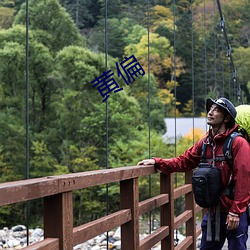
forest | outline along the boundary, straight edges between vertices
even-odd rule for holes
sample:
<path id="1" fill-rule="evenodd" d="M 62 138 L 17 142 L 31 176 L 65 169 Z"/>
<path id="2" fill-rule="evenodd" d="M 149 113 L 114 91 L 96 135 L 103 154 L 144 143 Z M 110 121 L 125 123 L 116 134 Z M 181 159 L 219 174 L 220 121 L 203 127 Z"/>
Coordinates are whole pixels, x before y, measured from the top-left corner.
<path id="1" fill-rule="evenodd" d="M 235 105 L 250 102 L 250 45 L 250 2 L 246 0 L 220 0 L 231 50 L 227 46 L 223 33 L 216 0 L 158 0 L 151 1 L 133 0 L 28 0 L 1 0 L 0 5 L 0 178 L 1 183 L 31 178 L 134 165 L 142 159 L 154 156 L 169 158 L 181 153 L 202 135 L 197 130 L 193 139 L 192 132 L 182 138 L 177 138 L 177 145 L 171 145 L 161 139 L 166 130 L 164 117 L 205 117 L 205 98 L 224 96 L 232 100 Z M 107 190 L 104 186 L 87 190 L 82 190 L 74 192 L 75 225 L 96 218 L 106 212 L 106 198 Z M 122 91 L 112 92 L 106 101 L 91 83 L 98 77 L 109 70 L 116 73 L 118 64 L 132 55 L 137 59 L 145 73 L 137 76 L 129 85 L 118 74 L 114 74 L 114 79 Z M 25 203 L 20 205 L 0 207 L 0 227 L 15 225 L 25 220 Z M 30 224 L 42 226 L 42 201 L 35 201 L 30 204 Z M 119 207 L 118 184 L 108 186 L 109 194 L 109 210 L 114 211 Z M 148 196 L 148 179 L 144 178 L 140 180 L 140 200 Z M 237 76 L 233 74 L 232 65 L 228 59 L 228 52 L 233 56 Z M 152 180 L 152 193 L 157 192 L 159 185 L 157 178 Z M 176 186 L 181 182 L 181 178 L 176 178 Z"/>

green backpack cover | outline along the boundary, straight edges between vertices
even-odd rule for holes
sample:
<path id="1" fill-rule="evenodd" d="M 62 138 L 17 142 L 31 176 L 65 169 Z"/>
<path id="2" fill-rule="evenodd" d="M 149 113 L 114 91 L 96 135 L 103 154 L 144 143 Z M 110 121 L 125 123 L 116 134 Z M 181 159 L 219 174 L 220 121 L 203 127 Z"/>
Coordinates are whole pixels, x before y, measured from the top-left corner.
<path id="1" fill-rule="evenodd" d="M 240 133 L 241 131 L 244 136 L 244 131 L 245 131 L 248 137 L 247 139 L 249 140 L 250 136 L 250 105 L 240 105 L 236 107 L 237 114 L 235 120 L 239 127 Z"/>

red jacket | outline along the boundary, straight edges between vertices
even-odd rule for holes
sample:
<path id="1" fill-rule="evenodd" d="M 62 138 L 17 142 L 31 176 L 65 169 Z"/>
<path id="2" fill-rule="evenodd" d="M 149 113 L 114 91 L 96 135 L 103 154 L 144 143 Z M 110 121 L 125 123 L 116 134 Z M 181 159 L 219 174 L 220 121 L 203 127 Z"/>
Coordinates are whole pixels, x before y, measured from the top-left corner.
<path id="1" fill-rule="evenodd" d="M 250 144 L 245 139 L 238 135 L 234 140 L 232 145 L 233 165 L 233 178 L 235 186 L 234 187 L 234 200 L 230 200 L 227 196 L 223 194 L 220 199 L 221 211 L 226 212 L 230 211 L 231 212 L 240 215 L 246 210 L 248 202 L 250 201 Z M 210 130 L 203 139 L 199 141 L 178 157 L 169 159 L 154 158 L 156 167 L 163 173 L 184 172 L 189 171 L 197 167 L 200 162 L 200 157 L 202 149 L 202 145 L 203 141 L 210 144 L 207 147 L 206 159 L 213 159 L 213 144 L 214 146 L 215 157 L 223 157 L 223 146 L 225 139 L 229 134 L 238 129 L 238 125 L 235 125 L 232 129 L 228 129 L 225 133 L 216 135 L 213 140 L 209 135 Z M 221 169 L 221 183 L 223 189 L 227 186 L 230 177 L 231 171 L 226 161 L 215 162 L 215 166 Z"/>

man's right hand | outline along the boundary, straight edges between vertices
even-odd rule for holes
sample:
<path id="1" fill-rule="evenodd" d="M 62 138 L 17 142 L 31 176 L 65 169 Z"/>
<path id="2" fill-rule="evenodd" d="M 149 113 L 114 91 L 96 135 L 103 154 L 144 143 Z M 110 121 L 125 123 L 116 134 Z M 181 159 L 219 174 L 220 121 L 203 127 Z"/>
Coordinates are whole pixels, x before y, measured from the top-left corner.
<path id="1" fill-rule="evenodd" d="M 144 160 L 143 160 L 137 163 L 137 165 L 155 165 L 155 160 L 153 159 L 146 159 Z"/>

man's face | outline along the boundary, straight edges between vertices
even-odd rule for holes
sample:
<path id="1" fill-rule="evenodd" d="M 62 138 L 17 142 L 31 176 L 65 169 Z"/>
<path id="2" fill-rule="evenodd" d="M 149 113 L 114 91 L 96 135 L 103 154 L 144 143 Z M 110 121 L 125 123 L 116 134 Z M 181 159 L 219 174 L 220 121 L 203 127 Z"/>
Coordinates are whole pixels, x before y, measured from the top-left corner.
<path id="1" fill-rule="evenodd" d="M 210 109 L 208 113 L 207 114 L 207 124 L 215 128 L 218 127 L 222 126 L 221 125 L 224 121 L 225 117 L 224 110 L 222 108 L 215 104 L 213 104 Z"/>

